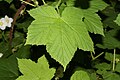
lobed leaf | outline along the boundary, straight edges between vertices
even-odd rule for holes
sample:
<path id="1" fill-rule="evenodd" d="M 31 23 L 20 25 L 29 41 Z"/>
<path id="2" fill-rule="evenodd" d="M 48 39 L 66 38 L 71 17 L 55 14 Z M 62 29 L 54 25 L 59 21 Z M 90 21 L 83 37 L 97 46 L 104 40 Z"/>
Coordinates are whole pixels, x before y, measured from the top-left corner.
<path id="1" fill-rule="evenodd" d="M 43 57 L 39 58 L 38 63 L 36 63 L 30 60 L 26 59 L 18 59 L 18 62 L 20 70 L 21 71 L 23 75 L 17 78 L 17 80 L 49 80 L 53 77 L 55 70 L 53 69 L 49 69 L 49 66 L 46 59 L 45 60 L 45 56 L 41 56 Z"/>
<path id="2" fill-rule="evenodd" d="M 73 7 L 66 7 L 62 13 L 61 17 L 52 6 L 42 6 L 40 7 L 39 7 L 30 11 L 29 12 L 31 16 L 35 19 L 29 27 L 28 30 L 28 32 L 26 44 L 39 45 L 46 45 L 48 51 L 52 57 L 53 58 L 59 62 L 65 67 L 70 61 L 74 55 L 74 54 L 77 49 L 77 48 L 81 49 L 85 51 L 93 51 L 93 43 L 88 33 L 85 25 L 82 21 L 83 15 L 80 9 Z"/>

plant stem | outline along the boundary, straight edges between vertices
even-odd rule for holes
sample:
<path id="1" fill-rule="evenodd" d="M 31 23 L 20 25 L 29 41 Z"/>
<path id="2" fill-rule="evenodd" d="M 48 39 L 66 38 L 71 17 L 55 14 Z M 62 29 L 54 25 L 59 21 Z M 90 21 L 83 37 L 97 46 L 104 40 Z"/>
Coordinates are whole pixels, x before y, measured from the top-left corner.
<path id="1" fill-rule="evenodd" d="M 26 1 L 20 0 L 21 1 L 24 3 L 25 3 L 31 6 L 36 7 L 36 5 L 34 5 Z"/>
<path id="2" fill-rule="evenodd" d="M 90 51 L 92 59 L 93 61 L 94 58 L 92 51 L 91 53 Z"/>
<path id="3" fill-rule="evenodd" d="M 115 57 L 116 49 L 114 49 L 113 58 L 113 69 L 112 69 L 114 72 L 115 68 Z"/>
<path id="4" fill-rule="evenodd" d="M 42 0 L 43 4 L 46 5 L 47 5 L 44 0 Z"/>
<path id="5" fill-rule="evenodd" d="M 12 41 L 14 29 L 14 26 L 16 22 L 17 18 L 21 12 L 23 9 L 24 11 L 24 7 L 25 8 L 27 4 L 26 3 L 22 3 L 21 7 L 19 8 L 14 16 L 11 28 L 9 35 L 9 37 L 10 41 L 9 39 L 10 47 L 12 45 Z M 30 0 L 26 0 L 28 3 L 32 1 Z"/>
<path id="6" fill-rule="evenodd" d="M 101 55 L 105 53 L 103 52 L 101 53 L 95 57 L 94 56 L 92 60 L 94 60 L 101 56 Z"/>
<path id="7" fill-rule="evenodd" d="M 56 8 L 59 14 L 59 8 L 58 8 L 61 3 L 61 0 L 59 0 L 56 6 Z"/>

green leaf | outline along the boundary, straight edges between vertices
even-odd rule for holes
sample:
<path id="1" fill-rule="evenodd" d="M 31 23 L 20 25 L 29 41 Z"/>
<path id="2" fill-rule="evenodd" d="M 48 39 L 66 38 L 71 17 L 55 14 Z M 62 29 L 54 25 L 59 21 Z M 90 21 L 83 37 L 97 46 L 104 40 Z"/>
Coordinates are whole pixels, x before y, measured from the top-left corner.
<path id="1" fill-rule="evenodd" d="M 75 4 L 75 0 L 67 0 L 66 2 L 67 6 L 74 6 Z"/>
<path id="2" fill-rule="evenodd" d="M 62 14 L 61 18 L 60 16 L 53 7 L 49 6 L 42 6 L 35 9 L 34 9 L 29 12 L 34 19 L 35 19 L 29 27 L 28 30 L 28 32 L 26 44 L 39 45 L 46 45 L 47 49 L 47 50 L 54 59 L 61 63 L 64 67 L 65 68 L 68 63 L 69 63 L 72 58 L 74 54 L 77 49 L 77 48 L 81 49 L 85 51 L 93 51 L 93 43 L 89 35 L 85 25 L 82 21 L 82 17 L 83 18 L 81 10 L 77 8 L 73 7 L 66 7 L 62 13 Z"/>
<path id="3" fill-rule="evenodd" d="M 21 45 L 22 46 L 18 49 L 19 50 L 15 52 L 14 55 L 15 55 L 19 58 L 30 58 L 31 54 L 30 50 L 31 46 L 27 46 Z"/>
<path id="4" fill-rule="evenodd" d="M 115 21 L 120 27 L 120 15 L 119 13 Z"/>
<path id="5" fill-rule="evenodd" d="M 86 25 L 87 30 L 91 32 L 91 33 L 100 34 L 104 36 L 103 29 L 103 25 L 101 21 L 101 18 L 95 13 L 99 11 L 97 10 L 101 10 L 105 9 L 105 7 L 109 6 L 104 2 L 102 0 L 91 0 L 90 3 L 90 7 L 87 9 L 82 9 L 83 11 L 82 12 L 84 16 L 84 20 L 83 20 Z M 75 0 L 71 1 L 71 3 L 75 3 L 73 1 Z M 71 4 L 68 6 L 73 6 Z M 67 1 L 70 2 L 69 0 Z M 99 3 L 97 2 L 99 1 Z"/>
<path id="6" fill-rule="evenodd" d="M 14 37 L 12 41 L 12 47 L 15 47 L 23 43 L 25 39 L 24 38 L 24 34 L 16 31 L 14 33 Z"/>
<path id="7" fill-rule="evenodd" d="M 110 70 L 111 68 L 110 64 L 105 63 L 102 63 L 95 65 L 96 68 L 102 70 Z"/>
<path id="8" fill-rule="evenodd" d="M 88 30 L 89 31 L 92 33 L 104 35 L 103 30 L 103 25 L 101 21 L 101 19 L 97 14 L 92 12 L 92 11 L 87 10 L 83 10 L 84 18 L 85 18 L 84 21 L 85 25 L 86 23 L 86 27 Z"/>
<path id="9" fill-rule="evenodd" d="M 112 61 L 113 59 L 113 54 L 111 53 L 106 52 L 105 55 L 105 59 L 109 61 Z"/>
<path id="10" fill-rule="evenodd" d="M 90 76 L 90 80 L 96 80 L 97 79 L 96 75 L 97 77 L 96 73 L 91 73 Z"/>
<path id="11" fill-rule="evenodd" d="M 70 80 L 90 80 L 90 78 L 88 74 L 87 73 L 87 72 L 80 70 L 81 71 L 77 71 L 72 75 Z"/>
<path id="12" fill-rule="evenodd" d="M 90 6 L 89 4 L 90 7 L 86 10 L 92 11 L 94 14 L 94 12 L 98 12 L 98 10 L 102 10 L 106 8 L 106 7 L 109 5 L 104 2 L 105 1 L 99 0 L 92 0 L 89 2 Z M 66 2 L 67 6 L 74 6 L 75 5 L 75 1 L 77 0 L 67 0 Z M 79 0 L 78 1 L 79 3 Z"/>
<path id="13" fill-rule="evenodd" d="M 103 79 L 106 80 L 119 80 L 120 79 L 120 75 L 116 74 L 117 73 L 109 72 L 110 71 L 106 72 L 103 74 Z"/>
<path id="14" fill-rule="evenodd" d="M 106 15 L 107 16 L 109 16 L 103 20 L 104 27 L 107 28 L 108 27 L 113 28 L 117 29 L 115 28 L 119 28 L 119 27 L 114 21 L 116 18 L 118 14 L 115 10 L 114 7 L 109 7 L 111 6 L 108 7 L 101 12 Z"/>
<path id="15" fill-rule="evenodd" d="M 103 80 L 119 80 L 120 78 L 120 76 L 117 74 L 113 72 L 104 70 L 103 71 L 99 70 L 97 70 L 97 73 L 101 75 L 103 78 Z"/>
<path id="16" fill-rule="evenodd" d="M 94 12 L 92 13 L 97 12 L 99 11 L 97 10 L 102 10 L 106 8 L 106 7 L 109 5 L 104 2 L 105 1 L 99 0 L 91 0 L 90 3 L 90 8 L 88 8 L 88 10 Z"/>
<path id="17" fill-rule="evenodd" d="M 117 63 L 116 66 L 115 71 L 119 72 L 120 74 L 120 63 Z"/>
<path id="18" fill-rule="evenodd" d="M 9 58 L 7 59 L 0 59 L 0 80 L 15 80 L 19 75 L 18 66 L 17 68 L 18 64 L 17 66 L 17 60 L 14 58 Z"/>
<path id="19" fill-rule="evenodd" d="M 112 49 L 119 48 L 120 50 L 120 46 L 119 35 L 119 29 L 114 29 L 112 30 L 111 30 L 106 33 L 105 32 L 105 37 L 102 38 L 103 40 L 102 44 L 98 44 L 95 46 L 99 46 L 98 47 L 106 49 L 107 48 L 108 49 Z"/>
<path id="20" fill-rule="evenodd" d="M 1 1 L 5 1 L 9 3 L 13 2 L 11 1 L 13 0 L 0 0 Z"/>
<path id="21" fill-rule="evenodd" d="M 39 58 L 38 63 L 36 63 L 30 60 L 24 59 L 18 59 L 18 62 L 20 70 L 21 71 L 23 75 L 17 78 L 17 80 L 50 80 L 54 75 L 55 70 L 53 69 L 49 69 L 49 66 L 47 60 L 46 61 L 45 56 L 41 56 L 43 57 Z"/>

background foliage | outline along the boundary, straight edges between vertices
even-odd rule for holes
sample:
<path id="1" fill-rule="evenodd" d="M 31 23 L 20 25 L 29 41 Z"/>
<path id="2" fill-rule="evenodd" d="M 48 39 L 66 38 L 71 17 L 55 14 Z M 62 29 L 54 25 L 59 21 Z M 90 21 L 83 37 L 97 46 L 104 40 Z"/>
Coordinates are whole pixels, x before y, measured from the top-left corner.
<path id="1" fill-rule="evenodd" d="M 6 28 L 5 30 L 0 30 L 0 52 L 4 55 L 0 59 L 0 80 L 82 80 L 119 80 L 120 78 L 120 20 L 120 0 L 44 0 L 25 0 L 27 1 L 21 0 L 0 0 L 0 18 L 2 18 L 6 15 L 13 18 L 15 22 L 13 33 L 10 28 Z M 21 10 L 20 8 L 24 4 L 25 8 Z M 12 36 L 12 43 L 9 41 Z M 14 34 L 10 37 L 10 32 Z M 16 12 L 19 16 L 15 17 Z M 19 11 L 20 9 L 20 13 L 17 13 Z"/>

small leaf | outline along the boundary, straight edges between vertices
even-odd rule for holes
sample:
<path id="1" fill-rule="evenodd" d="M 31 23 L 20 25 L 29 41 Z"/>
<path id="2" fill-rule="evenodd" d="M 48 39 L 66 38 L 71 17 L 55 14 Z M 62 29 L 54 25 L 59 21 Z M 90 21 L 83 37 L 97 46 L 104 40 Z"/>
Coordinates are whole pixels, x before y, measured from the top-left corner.
<path id="1" fill-rule="evenodd" d="M 115 71 L 119 72 L 120 74 L 120 63 L 117 63 L 116 66 Z"/>
<path id="2" fill-rule="evenodd" d="M 92 73 L 91 75 L 90 73 L 90 80 L 97 80 L 97 76 L 96 73 Z"/>
<path id="3" fill-rule="evenodd" d="M 5 1 L 9 3 L 13 2 L 11 1 L 13 0 L 0 0 L 1 1 Z"/>
<path id="4" fill-rule="evenodd" d="M 91 0 L 90 3 L 90 8 L 87 9 L 93 12 L 98 12 L 98 10 L 102 10 L 106 8 L 106 7 L 109 5 L 104 2 L 105 1 L 99 0 Z"/>
<path id="5" fill-rule="evenodd" d="M 67 0 L 66 2 L 67 6 L 74 6 L 75 4 L 75 0 Z"/>
<path id="6" fill-rule="evenodd" d="M 115 21 L 120 27 L 120 15 L 119 13 Z"/>
<path id="7" fill-rule="evenodd" d="M 110 64 L 105 63 L 102 63 L 95 65 L 96 68 L 102 70 L 110 70 L 111 68 Z"/>
<path id="8" fill-rule="evenodd" d="M 112 61 L 113 59 L 113 54 L 111 53 L 106 52 L 105 55 L 105 59 L 109 60 L 107 61 Z"/>
<path id="9" fill-rule="evenodd" d="M 114 7 L 109 7 L 111 6 L 108 7 L 101 12 L 106 15 L 107 16 L 109 16 L 107 18 L 103 20 L 104 27 L 107 28 L 109 25 L 110 28 L 114 28 L 115 29 L 120 27 L 113 21 L 116 19 L 116 18 L 118 14 L 115 10 Z"/>
<path id="10" fill-rule="evenodd" d="M 17 68 L 18 64 L 17 66 L 17 60 L 15 58 L 14 56 L 14 58 L 2 59 L 0 59 L 0 80 L 15 80 L 19 75 L 18 66 Z"/>
<path id="11" fill-rule="evenodd" d="M 102 45 L 104 49 L 107 49 L 105 48 L 110 49 L 120 48 L 119 33 L 120 35 L 119 30 L 120 29 L 113 29 L 111 30 L 106 33 L 105 32 L 105 37 L 103 37 L 103 41 L 101 45 Z M 98 45 L 96 45 L 99 47 L 102 47 Z"/>
<path id="12" fill-rule="evenodd" d="M 38 63 L 36 63 L 30 60 L 24 59 L 18 59 L 18 62 L 20 70 L 21 71 L 23 75 L 18 78 L 17 80 L 50 80 L 54 75 L 55 70 L 53 69 L 49 69 L 49 66 L 46 59 L 45 60 L 45 56 L 41 56 L 43 57 L 39 58 Z"/>
<path id="13" fill-rule="evenodd" d="M 103 79 L 106 80 L 119 80 L 120 79 L 120 75 L 117 74 L 112 72 L 107 71 L 107 72 L 103 74 Z"/>
<path id="14" fill-rule="evenodd" d="M 70 80 L 90 80 L 90 78 L 88 74 L 87 73 L 87 72 L 80 70 L 82 71 L 77 71 L 72 75 Z"/>

